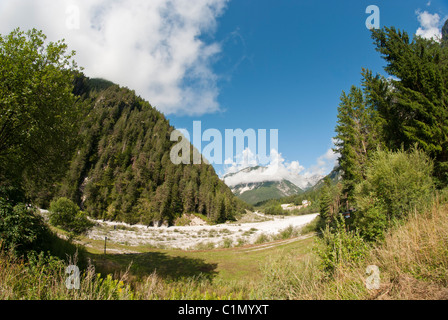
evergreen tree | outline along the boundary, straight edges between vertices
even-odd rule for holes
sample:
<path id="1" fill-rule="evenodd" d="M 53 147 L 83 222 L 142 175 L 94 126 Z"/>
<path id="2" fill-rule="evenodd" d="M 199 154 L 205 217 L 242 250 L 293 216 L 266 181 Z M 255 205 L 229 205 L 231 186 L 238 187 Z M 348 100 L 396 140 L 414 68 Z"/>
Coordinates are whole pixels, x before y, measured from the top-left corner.
<path id="1" fill-rule="evenodd" d="M 331 217 L 331 205 L 333 201 L 332 197 L 331 186 L 331 182 L 330 180 L 327 176 L 324 180 L 324 185 L 322 188 L 319 201 L 320 216 L 324 221 L 328 223 L 330 221 Z"/>
<path id="2" fill-rule="evenodd" d="M 433 40 L 429 40 L 416 36 L 411 42 L 406 32 L 397 31 L 394 27 L 373 31 L 372 35 L 379 52 L 387 63 L 385 70 L 388 74 L 394 77 L 386 83 L 384 79 L 370 78 L 367 84 L 368 89 L 373 96 L 379 97 L 384 89 L 388 91 L 386 100 L 380 99 L 376 105 L 380 115 L 384 120 L 386 137 L 395 137 L 385 141 L 390 149 L 397 150 L 403 146 L 408 151 L 416 144 L 435 160 L 435 173 L 440 182 L 448 184 L 448 48 Z M 444 31 L 446 36 L 446 27 Z"/>
<path id="3" fill-rule="evenodd" d="M 378 141 L 378 131 L 375 110 L 366 103 L 363 92 L 360 88 L 352 86 L 349 94 L 342 93 L 340 105 L 338 109 L 338 120 L 336 130 L 336 147 L 335 151 L 340 154 L 339 163 L 343 172 L 343 179 L 344 186 L 343 191 L 348 202 L 347 207 L 352 199 L 354 187 L 365 175 L 365 167 L 368 159 L 369 153 L 376 148 Z"/>

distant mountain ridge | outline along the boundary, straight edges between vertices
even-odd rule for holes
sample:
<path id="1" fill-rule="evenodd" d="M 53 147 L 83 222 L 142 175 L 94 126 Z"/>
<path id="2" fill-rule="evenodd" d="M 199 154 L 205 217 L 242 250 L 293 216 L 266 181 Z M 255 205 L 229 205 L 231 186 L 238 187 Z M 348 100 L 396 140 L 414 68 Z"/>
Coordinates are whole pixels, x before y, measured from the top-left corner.
<path id="1" fill-rule="evenodd" d="M 271 181 L 255 183 L 250 183 L 243 185 L 239 185 L 235 187 L 231 188 L 234 194 L 242 200 L 250 204 L 254 205 L 260 202 L 271 199 L 277 199 L 292 195 L 299 194 L 304 191 L 292 183 L 286 180 L 282 180 L 280 181 Z"/>
<path id="2" fill-rule="evenodd" d="M 261 202 L 272 199 L 278 199 L 289 196 L 301 194 L 306 190 L 311 188 L 324 177 L 317 175 L 309 177 L 294 175 L 290 177 L 283 177 L 275 176 L 275 172 L 271 172 L 269 167 L 255 166 L 242 169 L 237 172 L 229 173 L 223 176 L 223 180 L 231 189 L 236 196 L 248 203 L 254 205 Z"/>

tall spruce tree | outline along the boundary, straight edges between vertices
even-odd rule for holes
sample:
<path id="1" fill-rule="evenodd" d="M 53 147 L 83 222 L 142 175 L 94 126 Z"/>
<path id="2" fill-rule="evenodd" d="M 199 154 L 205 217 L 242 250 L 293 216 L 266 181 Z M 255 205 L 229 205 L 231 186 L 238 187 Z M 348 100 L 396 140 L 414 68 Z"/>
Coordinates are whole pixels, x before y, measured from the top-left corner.
<path id="1" fill-rule="evenodd" d="M 340 154 L 339 163 L 343 172 L 343 192 L 346 202 L 346 206 L 349 207 L 351 202 L 355 185 L 361 181 L 365 175 L 365 167 L 367 163 L 369 154 L 376 149 L 378 141 L 378 137 L 377 118 L 375 110 L 366 102 L 362 89 L 352 85 L 349 95 L 343 92 L 341 96 L 341 102 L 338 109 L 338 119 L 336 129 L 336 146 L 335 151 Z"/>
<path id="2" fill-rule="evenodd" d="M 376 49 L 387 63 L 385 70 L 392 77 L 388 80 L 378 77 L 367 77 L 366 86 L 368 93 L 383 121 L 386 138 L 385 142 L 390 149 L 396 150 L 402 147 L 408 150 L 417 144 L 421 148 L 431 157 L 435 160 L 435 173 L 440 182 L 444 184 L 448 184 L 448 48 L 433 40 L 424 39 L 417 36 L 411 41 L 407 33 L 388 27 L 380 30 L 374 30 L 371 35 L 375 41 Z"/>

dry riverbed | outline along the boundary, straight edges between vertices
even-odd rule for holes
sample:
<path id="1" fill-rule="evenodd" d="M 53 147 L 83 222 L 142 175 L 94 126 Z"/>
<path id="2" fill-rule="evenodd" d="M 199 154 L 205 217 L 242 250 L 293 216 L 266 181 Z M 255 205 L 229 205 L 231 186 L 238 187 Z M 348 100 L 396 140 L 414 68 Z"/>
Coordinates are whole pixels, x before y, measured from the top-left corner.
<path id="1" fill-rule="evenodd" d="M 107 241 L 128 246 L 137 246 L 148 245 L 159 248 L 174 248 L 188 250 L 212 249 L 216 247 L 230 247 L 254 243 L 263 236 L 272 236 L 290 227 L 297 229 L 306 225 L 315 219 L 319 214 L 314 214 L 299 216 L 269 216 L 259 213 L 250 213 L 237 222 L 215 225 L 159 227 L 149 227 L 142 225 L 131 225 L 120 223 L 97 220 L 97 225 L 88 233 L 87 238 L 94 240 L 104 240 L 107 236 Z"/>

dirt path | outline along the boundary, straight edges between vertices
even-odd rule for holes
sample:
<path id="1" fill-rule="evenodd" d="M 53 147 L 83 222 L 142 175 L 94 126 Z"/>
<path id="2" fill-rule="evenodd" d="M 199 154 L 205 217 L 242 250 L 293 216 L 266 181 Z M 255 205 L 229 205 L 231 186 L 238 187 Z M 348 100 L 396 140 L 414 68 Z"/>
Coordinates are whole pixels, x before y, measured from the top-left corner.
<path id="1" fill-rule="evenodd" d="M 237 252 L 242 253 L 246 253 L 260 251 L 277 247 L 279 246 L 288 244 L 302 240 L 304 240 L 312 237 L 315 234 L 308 234 L 306 235 L 297 237 L 290 239 L 283 240 L 272 242 L 268 242 L 268 243 L 252 247 L 247 249 L 243 249 Z"/>

